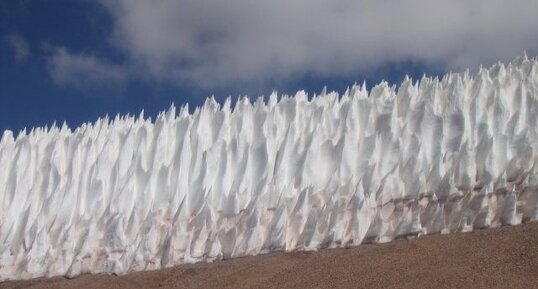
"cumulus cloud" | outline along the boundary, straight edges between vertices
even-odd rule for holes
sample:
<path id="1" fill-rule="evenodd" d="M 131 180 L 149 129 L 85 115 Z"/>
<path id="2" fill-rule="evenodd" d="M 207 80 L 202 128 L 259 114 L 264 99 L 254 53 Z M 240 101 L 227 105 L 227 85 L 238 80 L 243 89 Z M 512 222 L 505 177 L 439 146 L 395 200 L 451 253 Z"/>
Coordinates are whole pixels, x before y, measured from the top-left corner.
<path id="1" fill-rule="evenodd" d="M 410 61 L 456 70 L 481 64 L 488 65 L 497 60 L 508 61 L 526 50 L 531 54 L 538 52 L 538 16 L 538 1 L 532 0 L 509 1 L 505 0 L 448 0 L 442 1 L 420 0 L 277 0 L 266 1 L 238 0 L 221 1 L 210 0 L 100 0 L 114 20 L 109 42 L 127 57 L 129 76 L 174 83 L 189 83 L 199 87 L 212 87 L 237 83 L 262 82 L 266 80 L 283 80 L 306 75 L 324 77 L 347 76 L 373 69 L 389 62 Z M 57 79 L 74 79 L 61 71 L 67 67 L 84 72 L 98 70 L 110 75 L 114 78 L 123 78 L 121 71 L 89 57 L 76 58 L 64 51 L 58 54 Z M 78 63 L 72 67 L 62 63 L 62 58 Z"/>
<path id="2" fill-rule="evenodd" d="M 48 60 L 49 70 L 53 80 L 59 85 L 78 86 L 80 87 L 117 85 L 122 83 L 127 79 L 128 74 L 124 67 L 109 63 L 93 55 L 71 53 L 65 47 L 47 47 L 50 53 Z"/>
<path id="3" fill-rule="evenodd" d="M 29 45 L 27 42 L 23 37 L 18 34 L 12 34 L 8 36 L 7 35 L 6 40 L 7 42 L 12 49 L 14 54 L 14 58 L 16 62 L 21 62 L 26 61 L 30 54 L 30 50 Z"/>

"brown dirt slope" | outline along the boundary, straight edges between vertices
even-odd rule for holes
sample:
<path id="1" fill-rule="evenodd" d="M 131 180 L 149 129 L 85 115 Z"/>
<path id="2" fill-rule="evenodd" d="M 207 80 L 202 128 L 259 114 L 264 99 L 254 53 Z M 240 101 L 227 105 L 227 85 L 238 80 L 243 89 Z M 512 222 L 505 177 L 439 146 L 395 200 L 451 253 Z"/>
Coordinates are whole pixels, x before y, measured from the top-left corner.
<path id="1" fill-rule="evenodd" d="M 134 273 L 122 276 L 98 275 L 84 275 L 70 280 L 63 278 L 39 279 L 0 283 L 0 288 L 175 288 L 361 288 L 438 288 L 538 288 L 538 222 L 513 227 L 505 227 L 458 234 L 427 236 L 411 240 L 401 240 L 386 244 L 360 246 L 349 249 L 330 249 L 313 252 L 277 253 L 259 256 L 241 258 L 212 263 L 185 265 L 163 270 Z"/>

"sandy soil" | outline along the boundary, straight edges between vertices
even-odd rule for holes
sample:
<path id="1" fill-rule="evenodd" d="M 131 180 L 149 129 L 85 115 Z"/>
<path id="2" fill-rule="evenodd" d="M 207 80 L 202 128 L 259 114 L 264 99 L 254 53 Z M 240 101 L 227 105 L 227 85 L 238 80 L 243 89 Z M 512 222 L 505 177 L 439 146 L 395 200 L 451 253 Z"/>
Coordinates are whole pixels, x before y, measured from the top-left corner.
<path id="1" fill-rule="evenodd" d="M 0 283 L 0 288 L 162 288 L 369 288 L 436 288 L 538 288 L 538 221 L 519 226 L 490 229 L 469 233 L 427 236 L 411 240 L 401 240 L 386 244 L 364 245 L 348 249 L 329 249 L 313 252 L 277 253 L 253 257 L 247 257 L 211 263 L 187 265 L 157 271 L 133 273 L 121 276 L 99 275 L 84 275 L 70 280 L 65 278 L 37 279 L 32 280 Z"/>

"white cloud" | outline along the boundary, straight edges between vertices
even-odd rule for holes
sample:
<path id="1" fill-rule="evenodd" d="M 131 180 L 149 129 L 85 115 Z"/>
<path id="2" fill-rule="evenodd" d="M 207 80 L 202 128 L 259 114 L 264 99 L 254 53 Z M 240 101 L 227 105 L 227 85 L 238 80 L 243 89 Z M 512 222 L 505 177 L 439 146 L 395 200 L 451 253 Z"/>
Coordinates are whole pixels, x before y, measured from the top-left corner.
<path id="1" fill-rule="evenodd" d="M 63 85 L 85 87 L 89 87 L 113 85 L 117 85 L 122 83 L 127 80 L 128 74 L 123 67 L 105 62 L 99 58 L 91 55 L 71 53 L 62 47 L 48 47 L 50 54 L 48 58 L 49 71 L 56 84 Z"/>
<path id="2" fill-rule="evenodd" d="M 14 58 L 16 62 L 21 62 L 26 61 L 30 54 L 30 50 L 29 45 L 25 39 L 21 36 L 17 34 L 12 34 L 6 37 L 7 44 L 8 43 L 12 49 L 14 54 Z"/>
<path id="3" fill-rule="evenodd" d="M 437 65 L 454 70 L 480 65 L 489 65 L 498 60 L 507 61 L 527 50 L 531 54 L 538 52 L 538 0 L 447 0 L 443 1 L 419 0 L 275 0 L 268 1 L 238 0 L 219 1 L 213 0 L 100 0 L 113 17 L 113 31 L 109 39 L 114 46 L 127 55 L 130 77 L 175 83 L 187 83 L 206 88 L 237 83 L 248 83 L 287 79 L 307 75 L 337 77 L 365 71 L 387 63 L 408 60 Z M 78 63 L 72 69 L 86 71 L 95 70 L 110 74 L 117 79 L 125 76 L 120 70 L 88 57 L 77 58 L 64 52 L 58 55 Z M 57 72 L 61 78 L 74 79 L 61 71 L 66 68 L 59 58 Z"/>

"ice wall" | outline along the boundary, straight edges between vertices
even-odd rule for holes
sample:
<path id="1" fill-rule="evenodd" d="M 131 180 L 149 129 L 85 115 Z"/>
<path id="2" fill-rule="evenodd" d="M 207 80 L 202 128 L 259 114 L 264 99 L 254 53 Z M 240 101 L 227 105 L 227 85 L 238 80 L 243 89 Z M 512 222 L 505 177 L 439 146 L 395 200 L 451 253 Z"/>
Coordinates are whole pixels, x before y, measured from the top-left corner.
<path id="1" fill-rule="evenodd" d="M 100 272 L 124 273 L 129 271 L 154 269 L 183 263 L 258 254 L 278 250 L 297 250 L 356 245 L 366 242 L 385 242 L 411 235 L 465 231 L 504 224 L 514 224 L 538 218 L 538 178 L 536 165 L 538 156 L 538 61 L 520 57 L 507 66 L 497 65 L 472 76 L 467 73 L 446 75 L 442 80 L 423 78 L 419 83 L 406 79 L 398 89 L 381 83 L 369 92 L 362 86 L 354 86 L 342 96 L 324 93 L 309 100 L 304 92 L 278 99 L 273 94 L 266 104 L 261 98 L 252 103 L 242 98 L 232 111 L 229 100 L 221 107 L 211 98 L 191 115 L 184 107 L 178 115 L 173 107 L 152 121 L 143 118 L 121 117 L 100 119 L 72 130 L 66 127 L 38 128 L 14 137 L 10 131 L 4 131 L 0 144 L 0 280 Z"/>

